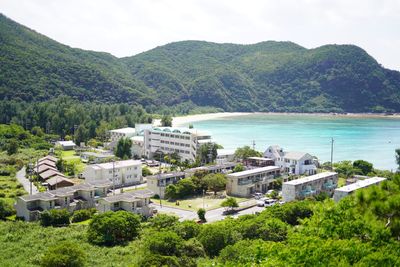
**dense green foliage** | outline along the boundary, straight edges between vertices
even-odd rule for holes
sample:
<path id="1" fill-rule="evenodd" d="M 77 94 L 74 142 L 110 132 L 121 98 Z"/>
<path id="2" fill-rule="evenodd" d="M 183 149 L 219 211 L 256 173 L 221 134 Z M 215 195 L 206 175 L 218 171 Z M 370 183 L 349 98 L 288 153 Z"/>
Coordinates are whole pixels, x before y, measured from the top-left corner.
<path id="1" fill-rule="evenodd" d="M 221 203 L 221 207 L 224 207 L 228 208 L 233 209 L 239 206 L 235 198 L 231 197 L 229 197 L 226 199 Z"/>
<path id="2" fill-rule="evenodd" d="M 91 209 L 86 209 L 78 210 L 74 211 L 73 215 L 71 217 L 71 221 L 72 223 L 81 222 L 89 219 L 93 217 L 93 216 L 97 211 L 97 210 L 93 208 Z"/>
<path id="3" fill-rule="evenodd" d="M 2 199 L 0 199 L 0 220 L 4 220 L 7 216 L 13 215 L 11 214 L 13 213 L 11 205 Z"/>
<path id="4" fill-rule="evenodd" d="M 32 266 L 39 265 L 48 253 L 62 241 L 72 242 L 79 258 L 81 250 L 86 252 L 85 264 L 89 266 L 274 266 L 399 266 L 400 260 L 400 205 L 400 176 L 396 175 L 377 186 L 365 189 L 336 203 L 329 199 L 322 202 L 308 200 L 269 207 L 259 214 L 241 216 L 237 219 L 229 218 L 209 224 L 197 224 L 192 221 L 179 222 L 177 217 L 161 214 L 142 224 L 139 237 L 132 241 L 124 242 L 124 246 L 100 246 L 92 244 L 86 233 L 91 231 L 90 226 L 82 225 L 71 225 L 63 228 L 43 227 L 36 223 L 16 222 L 0 222 L 0 249 L 2 253 L 0 260 L 0 266 Z M 104 230 L 114 231 L 117 219 L 104 226 Z M 120 225 L 120 229 L 128 229 Z"/>
<path id="5" fill-rule="evenodd" d="M 44 211 L 41 215 L 40 218 L 40 222 L 42 226 L 65 226 L 70 224 L 70 213 L 65 209 L 53 209 Z"/>
<path id="6" fill-rule="evenodd" d="M 226 190 L 225 189 L 227 180 L 226 179 L 225 175 L 220 173 L 212 174 L 212 173 L 207 175 L 203 178 L 204 180 L 204 182 L 207 186 L 209 190 L 213 191 L 215 195 L 216 195 L 218 191 Z"/>
<path id="7" fill-rule="evenodd" d="M 16 101 L 44 101 L 64 94 L 81 101 L 93 101 L 138 104 L 145 106 L 148 112 L 161 114 L 166 111 L 188 113 L 195 109 L 199 111 L 210 110 L 209 106 L 230 111 L 255 111 L 332 112 L 400 111 L 400 72 L 385 69 L 362 49 L 352 45 L 327 45 L 312 49 L 307 49 L 293 43 L 268 41 L 250 45 L 220 44 L 197 41 L 187 41 L 168 44 L 134 56 L 120 59 L 109 54 L 75 49 L 65 46 L 16 23 L 0 14 L 1 55 L 0 90 L 1 99 L 12 99 Z"/>
<path id="8" fill-rule="evenodd" d="M 40 265 L 44 267 L 81 267 L 85 265 L 85 254 L 82 249 L 78 247 L 73 243 L 69 241 L 64 241 L 55 246 L 48 249 L 43 256 L 40 261 Z"/>
<path id="9" fill-rule="evenodd" d="M 132 156 L 131 148 L 132 146 L 132 141 L 128 138 L 120 138 L 118 142 L 116 147 L 115 154 L 118 157 L 122 159 L 130 159 Z"/>
<path id="10" fill-rule="evenodd" d="M 251 148 L 249 147 L 251 146 L 242 146 L 244 147 L 240 147 L 235 150 L 234 157 L 237 159 L 244 160 L 249 157 L 261 157 L 262 155 L 262 153 Z"/>
<path id="11" fill-rule="evenodd" d="M 94 244 L 103 245 L 112 245 L 123 244 L 127 242 L 132 240 L 138 236 L 140 229 L 140 219 L 138 215 L 128 212 L 124 211 L 120 211 L 114 212 L 110 211 L 94 216 L 89 225 L 88 232 L 88 240 Z"/>

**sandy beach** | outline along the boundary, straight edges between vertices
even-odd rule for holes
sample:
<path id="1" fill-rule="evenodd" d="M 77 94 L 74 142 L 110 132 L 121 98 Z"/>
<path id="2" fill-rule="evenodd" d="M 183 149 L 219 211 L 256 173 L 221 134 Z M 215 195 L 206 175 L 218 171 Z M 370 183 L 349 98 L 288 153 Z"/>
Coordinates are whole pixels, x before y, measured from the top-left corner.
<path id="1" fill-rule="evenodd" d="M 211 113 L 191 115 L 173 117 L 173 126 L 177 127 L 186 124 L 200 121 L 217 119 L 227 117 L 233 117 L 244 116 L 254 114 L 274 115 L 279 116 L 284 115 L 299 116 L 297 115 L 312 116 L 322 116 L 337 117 L 360 118 L 389 118 L 400 119 L 400 114 L 397 113 L 389 115 L 385 114 L 361 113 L 304 113 L 266 112 L 220 112 L 218 113 Z M 156 118 L 153 123 L 156 126 L 160 126 L 161 120 Z"/>

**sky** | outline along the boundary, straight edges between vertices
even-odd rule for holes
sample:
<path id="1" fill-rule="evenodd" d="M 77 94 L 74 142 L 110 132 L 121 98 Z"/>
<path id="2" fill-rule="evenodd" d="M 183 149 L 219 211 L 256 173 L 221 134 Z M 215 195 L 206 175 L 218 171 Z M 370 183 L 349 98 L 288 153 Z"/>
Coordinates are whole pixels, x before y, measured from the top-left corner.
<path id="1" fill-rule="evenodd" d="M 57 41 L 70 46 L 90 50 L 108 52 L 118 57 L 131 56 L 171 42 L 186 40 L 202 40 L 211 42 L 249 44 L 270 40 L 294 42 L 307 48 L 313 48 L 327 44 L 354 44 L 363 48 L 381 64 L 387 68 L 400 70 L 400 0 L 112 0 L 0 0 L 0 12 L 8 17 Z"/>

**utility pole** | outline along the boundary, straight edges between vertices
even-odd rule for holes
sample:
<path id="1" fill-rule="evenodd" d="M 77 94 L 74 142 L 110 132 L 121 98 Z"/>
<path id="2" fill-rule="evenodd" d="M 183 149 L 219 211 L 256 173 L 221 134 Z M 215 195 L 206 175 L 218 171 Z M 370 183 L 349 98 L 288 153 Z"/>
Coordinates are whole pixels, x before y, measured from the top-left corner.
<path id="1" fill-rule="evenodd" d="M 30 195 L 32 195 L 32 178 L 33 164 L 30 162 L 29 161 L 28 168 L 28 177 L 30 184 Z"/>
<path id="2" fill-rule="evenodd" d="M 113 178 L 112 176 L 113 190 L 113 195 L 115 195 L 115 161 L 113 158 L 112 165 L 113 163 L 112 174 Z"/>
<path id="3" fill-rule="evenodd" d="M 331 171 L 333 171 L 333 152 L 334 144 L 334 140 L 335 139 L 331 138 L 331 162 L 330 166 L 331 164 L 330 168 L 331 166 Z"/>
<path id="4" fill-rule="evenodd" d="M 159 196 L 160 206 L 162 208 L 161 190 L 161 164 L 162 152 L 160 151 L 159 167 L 159 172 L 158 176 L 159 174 L 158 178 L 159 177 L 158 181 L 160 184 L 159 188 L 160 194 Z M 164 193 L 165 195 L 165 191 L 164 189 Z"/>
<path id="5" fill-rule="evenodd" d="M 252 145 L 252 149 L 255 150 L 255 140 L 253 140 Z"/>

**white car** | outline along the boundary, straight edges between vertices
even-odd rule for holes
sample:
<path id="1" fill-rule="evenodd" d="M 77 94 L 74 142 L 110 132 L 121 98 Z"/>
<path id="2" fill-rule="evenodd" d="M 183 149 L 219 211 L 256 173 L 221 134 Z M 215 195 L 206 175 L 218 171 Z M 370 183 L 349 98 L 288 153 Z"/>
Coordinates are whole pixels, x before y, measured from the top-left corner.
<path id="1" fill-rule="evenodd" d="M 261 193 L 255 193 L 254 196 L 255 199 L 261 199 L 263 196 L 263 194 Z"/>
<path id="2" fill-rule="evenodd" d="M 265 205 L 266 207 L 275 205 L 277 202 L 277 200 L 273 199 L 269 199 L 265 200 Z"/>

